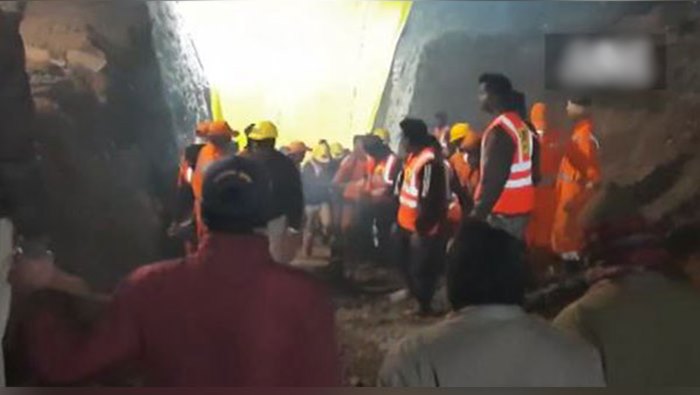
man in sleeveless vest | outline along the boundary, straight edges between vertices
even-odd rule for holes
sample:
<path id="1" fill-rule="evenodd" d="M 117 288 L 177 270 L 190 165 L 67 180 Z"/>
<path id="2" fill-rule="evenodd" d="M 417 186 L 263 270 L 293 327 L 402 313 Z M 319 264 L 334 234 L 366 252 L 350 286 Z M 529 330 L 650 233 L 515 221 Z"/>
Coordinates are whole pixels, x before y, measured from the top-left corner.
<path id="1" fill-rule="evenodd" d="M 517 111 L 516 94 L 508 78 L 499 74 L 484 74 L 479 79 L 479 100 L 483 110 L 494 117 L 485 130 L 482 140 L 481 178 L 475 196 L 475 205 L 473 216 L 485 220 L 493 226 L 504 230 L 520 240 L 524 240 L 525 232 L 530 215 L 534 207 L 534 185 L 539 175 L 538 171 L 537 148 L 533 133 Z"/>

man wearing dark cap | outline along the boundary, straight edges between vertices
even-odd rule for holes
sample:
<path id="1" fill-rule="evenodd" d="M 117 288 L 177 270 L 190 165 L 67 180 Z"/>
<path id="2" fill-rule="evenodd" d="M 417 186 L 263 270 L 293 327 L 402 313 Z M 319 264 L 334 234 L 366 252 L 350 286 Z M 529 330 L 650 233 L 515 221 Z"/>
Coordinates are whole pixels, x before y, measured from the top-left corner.
<path id="1" fill-rule="evenodd" d="M 407 155 L 402 172 L 396 185 L 396 192 L 399 198 L 397 241 L 397 262 L 407 281 L 410 292 L 419 301 L 419 315 L 428 315 L 432 313 L 431 305 L 438 277 L 443 270 L 446 239 L 445 226 L 448 203 L 447 175 L 439 145 L 433 136 L 428 133 L 428 128 L 422 120 L 407 118 L 400 123 L 402 134 L 402 144 Z"/>
<path id="2" fill-rule="evenodd" d="M 524 96 L 513 89 L 510 80 L 501 74 L 483 74 L 479 79 L 479 100 L 484 111 L 494 116 L 483 135 L 482 142 L 481 179 L 476 191 L 473 217 L 486 220 L 493 226 L 504 230 L 520 240 L 524 240 L 525 229 L 534 206 L 534 184 L 538 176 L 537 157 L 533 133 L 523 119 L 521 115 Z"/>
<path id="3" fill-rule="evenodd" d="M 208 230 L 196 255 L 181 259 L 144 266 L 131 274 L 116 291 L 103 318 L 87 334 L 81 335 L 70 330 L 52 315 L 41 314 L 33 320 L 28 335 L 31 362 L 43 379 L 52 384 L 67 384 L 90 378 L 106 370 L 128 362 L 139 362 L 149 385 L 170 386 L 334 386 L 340 383 L 332 310 L 329 297 L 321 287 L 304 273 L 273 263 L 264 231 L 269 214 L 272 187 L 266 171 L 255 162 L 245 158 L 231 157 L 212 164 L 205 174 L 201 207 L 202 216 Z M 65 276 L 47 260 L 24 257 L 13 269 L 14 286 L 74 291 L 63 285 Z"/>
<path id="4" fill-rule="evenodd" d="M 568 116 L 575 122 L 571 138 L 566 147 L 563 159 L 560 165 L 556 188 L 557 198 L 557 208 L 555 212 L 552 240 L 553 249 L 572 267 L 578 266 L 574 263 L 580 260 L 580 253 L 583 248 L 583 234 L 580 217 L 595 191 L 601 179 L 601 175 L 598 157 L 599 143 L 594 133 L 594 128 L 590 111 L 591 99 L 587 97 L 577 97 L 569 100 L 566 108 Z"/>

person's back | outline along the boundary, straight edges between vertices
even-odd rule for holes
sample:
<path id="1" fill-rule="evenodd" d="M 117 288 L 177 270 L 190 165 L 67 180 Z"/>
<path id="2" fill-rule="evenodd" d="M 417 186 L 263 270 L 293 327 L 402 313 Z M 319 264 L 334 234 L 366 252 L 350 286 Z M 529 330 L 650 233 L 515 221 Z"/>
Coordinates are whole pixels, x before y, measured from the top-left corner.
<path id="1" fill-rule="evenodd" d="M 543 321 L 527 315 L 522 308 L 527 275 L 522 258 L 522 244 L 504 231 L 495 229 L 483 222 L 467 220 L 463 222 L 450 249 L 447 264 L 447 295 L 454 312 L 452 317 L 401 342 L 387 355 L 380 376 L 380 385 L 396 386 L 604 386 L 601 360 L 594 347 L 571 335 L 553 328 Z"/>
<path id="2" fill-rule="evenodd" d="M 467 308 L 441 323 L 403 342 L 394 356 L 389 357 L 385 366 L 390 366 L 392 358 L 410 360 L 416 371 L 411 375 L 384 375 L 382 385 L 401 386 L 428 386 L 451 387 L 476 386 L 581 386 L 602 385 L 602 374 L 598 355 L 590 345 L 553 328 L 543 320 L 528 315 L 518 306 L 493 305 Z"/>
<path id="3" fill-rule="evenodd" d="M 103 316 L 87 333 L 78 333 L 47 312 L 28 325 L 28 341 L 31 364 L 43 379 L 52 384 L 75 383 L 121 365 L 138 362 L 148 384 L 166 386 L 330 386 L 340 384 L 337 349 L 334 338 L 333 311 L 327 294 L 307 274 L 275 264 L 270 254 L 267 237 L 260 234 L 267 221 L 268 205 L 272 198 L 267 172 L 258 163 L 238 157 L 231 157 L 212 164 L 205 177 L 201 210 L 207 232 L 196 255 L 178 260 L 143 266 L 121 283 Z M 65 274 L 51 270 L 51 263 L 28 261 L 15 266 L 15 279 L 39 277 L 41 287 L 66 288 Z"/>
<path id="4" fill-rule="evenodd" d="M 589 340 L 600 349 L 604 362 L 608 385 L 661 386 L 700 386 L 700 344 L 696 341 L 700 330 L 700 294 L 682 281 L 674 280 L 654 271 L 644 271 L 627 275 L 618 279 L 606 280 L 594 286 L 586 295 L 563 311 L 555 321 L 555 326 L 575 331 Z"/>
<path id="5" fill-rule="evenodd" d="M 132 292 L 138 294 L 139 304 L 133 306 L 133 314 L 138 318 L 144 352 L 143 358 L 151 382 L 162 385 L 278 386 L 339 385 L 334 346 L 332 312 L 327 294 L 305 274 L 274 263 L 269 256 L 267 241 L 261 236 L 216 236 L 205 241 L 200 254 L 180 262 L 172 262 L 144 268 L 133 275 L 134 286 Z"/>

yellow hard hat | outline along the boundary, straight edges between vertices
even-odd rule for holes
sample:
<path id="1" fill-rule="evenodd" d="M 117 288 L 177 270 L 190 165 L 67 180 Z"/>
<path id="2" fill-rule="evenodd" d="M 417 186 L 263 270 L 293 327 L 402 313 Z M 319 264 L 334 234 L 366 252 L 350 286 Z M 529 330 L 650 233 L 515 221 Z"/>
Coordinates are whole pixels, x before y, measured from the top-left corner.
<path id="1" fill-rule="evenodd" d="M 331 158 L 336 159 L 337 159 L 343 156 L 344 152 L 344 148 L 341 144 L 336 142 L 330 145 L 330 152 Z"/>
<path id="2" fill-rule="evenodd" d="M 382 128 L 378 128 L 373 131 L 372 135 L 374 135 L 380 138 L 384 143 L 388 143 L 390 138 L 390 134 L 389 133 L 386 129 Z"/>
<path id="3" fill-rule="evenodd" d="M 324 144 L 319 144 L 314 147 L 312 154 L 312 158 L 316 161 L 322 163 L 326 163 L 330 161 L 331 155 L 329 151 L 328 146 Z"/>
<path id="4" fill-rule="evenodd" d="M 449 142 L 451 143 L 459 141 L 463 139 L 468 135 L 473 133 L 468 123 L 457 123 L 452 126 L 449 137 Z"/>
<path id="5" fill-rule="evenodd" d="M 256 125 L 251 132 L 248 137 L 251 140 L 258 140 L 277 139 L 278 135 L 278 131 L 276 125 L 270 121 L 263 121 L 256 124 Z"/>

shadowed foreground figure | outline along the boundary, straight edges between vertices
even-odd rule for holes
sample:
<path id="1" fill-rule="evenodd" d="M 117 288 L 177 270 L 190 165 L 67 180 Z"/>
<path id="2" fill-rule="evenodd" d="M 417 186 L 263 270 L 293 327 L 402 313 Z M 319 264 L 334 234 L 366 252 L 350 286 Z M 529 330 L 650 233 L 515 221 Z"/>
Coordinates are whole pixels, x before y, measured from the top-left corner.
<path id="1" fill-rule="evenodd" d="M 251 160 L 233 156 L 213 164 L 206 174 L 203 186 L 202 216 L 209 231 L 196 255 L 183 259 L 144 266 L 133 273 L 118 288 L 103 318 L 87 333 L 74 332 L 52 314 L 44 313 L 34 319 L 28 329 L 31 362 L 41 377 L 50 383 L 61 384 L 81 381 L 125 363 L 139 362 L 149 385 L 170 386 L 332 386 L 340 384 L 337 349 L 334 334 L 333 312 L 329 298 L 321 287 L 303 273 L 274 263 L 270 255 L 267 238 L 258 234 L 265 227 L 270 198 L 270 183 L 265 171 Z M 50 261 L 26 258 L 14 266 L 13 278 L 16 286 L 60 289 L 66 275 L 54 268 Z"/>
<path id="2" fill-rule="evenodd" d="M 444 321 L 403 340 L 387 355 L 380 374 L 380 385 L 389 386 L 453 387 L 460 386 L 604 386 L 600 359 L 595 349 L 584 341 L 555 329 L 543 320 L 527 315 L 520 306 L 523 302 L 526 277 L 522 256 L 521 244 L 502 230 L 496 230 L 481 222 L 470 221 L 463 224 L 449 253 L 447 264 L 447 291 L 454 313 Z"/>
<path id="3" fill-rule="evenodd" d="M 606 275 L 592 286 L 585 295 L 565 309 L 555 320 L 555 326 L 575 332 L 588 340 L 598 347 L 604 360 L 607 384 L 611 386 L 700 386 L 700 344 L 697 340 L 700 333 L 700 295 L 684 275 L 671 264 L 667 250 L 663 248 L 652 228 L 638 218 L 600 226 L 595 230 L 597 243 L 606 259 L 606 263 L 601 269 Z M 692 242 L 697 249 L 700 239 L 697 227 L 692 232 L 681 237 L 683 243 Z M 671 245 L 666 248 L 677 255 L 680 246 Z"/>

